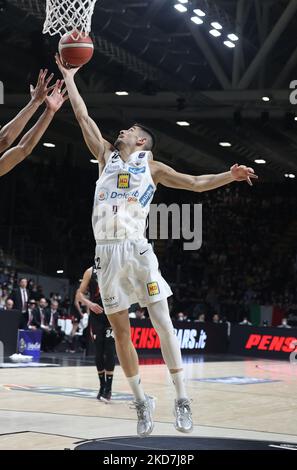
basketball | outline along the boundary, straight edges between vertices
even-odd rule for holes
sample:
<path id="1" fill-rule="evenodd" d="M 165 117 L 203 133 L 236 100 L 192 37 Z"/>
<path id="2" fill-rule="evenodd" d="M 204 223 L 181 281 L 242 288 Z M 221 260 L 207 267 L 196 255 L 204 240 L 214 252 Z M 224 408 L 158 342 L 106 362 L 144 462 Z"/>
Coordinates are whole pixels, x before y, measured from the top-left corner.
<path id="1" fill-rule="evenodd" d="M 79 67 L 89 62 L 93 55 L 94 47 L 92 39 L 88 36 L 84 36 L 80 37 L 79 33 L 75 32 L 70 33 L 66 33 L 60 40 L 59 45 L 59 53 L 62 61 L 66 64 L 72 67 Z"/>

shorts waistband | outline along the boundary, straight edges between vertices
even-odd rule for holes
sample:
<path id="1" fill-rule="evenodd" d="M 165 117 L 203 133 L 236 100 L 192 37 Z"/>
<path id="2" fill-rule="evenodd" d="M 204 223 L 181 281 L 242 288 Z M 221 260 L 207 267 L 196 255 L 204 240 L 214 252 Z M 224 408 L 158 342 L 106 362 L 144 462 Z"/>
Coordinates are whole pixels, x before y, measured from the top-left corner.
<path id="1" fill-rule="evenodd" d="M 100 240 L 96 240 L 96 245 L 100 245 L 119 244 L 123 244 L 127 242 L 133 242 L 133 243 L 142 241 L 147 240 L 146 238 L 140 239 L 133 239 L 128 238 L 124 239 L 112 239 Z"/>

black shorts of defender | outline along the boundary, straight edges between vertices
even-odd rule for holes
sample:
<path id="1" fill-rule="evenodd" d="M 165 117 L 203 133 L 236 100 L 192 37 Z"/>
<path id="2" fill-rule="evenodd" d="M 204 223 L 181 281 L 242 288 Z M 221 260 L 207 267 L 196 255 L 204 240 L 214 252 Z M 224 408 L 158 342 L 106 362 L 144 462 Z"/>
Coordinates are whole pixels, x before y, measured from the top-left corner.
<path id="1" fill-rule="evenodd" d="M 115 343 L 111 328 L 103 325 L 96 325 L 95 331 L 93 330 L 95 350 L 95 361 L 96 367 L 99 372 L 104 370 L 110 372 L 114 371 L 115 365 Z"/>

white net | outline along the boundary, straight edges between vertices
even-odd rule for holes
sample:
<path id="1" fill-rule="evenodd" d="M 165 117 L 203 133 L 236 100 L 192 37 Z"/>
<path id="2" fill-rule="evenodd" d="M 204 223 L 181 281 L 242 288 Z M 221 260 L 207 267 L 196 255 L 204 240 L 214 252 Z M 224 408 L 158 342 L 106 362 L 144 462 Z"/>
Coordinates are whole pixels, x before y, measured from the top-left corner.
<path id="1" fill-rule="evenodd" d="M 52 36 L 59 33 L 61 37 L 66 33 L 76 31 L 76 34 L 72 37 L 75 39 L 82 36 L 87 36 L 91 29 L 91 22 L 96 0 L 46 0 L 46 18 L 43 29 L 44 34 L 48 33 Z"/>

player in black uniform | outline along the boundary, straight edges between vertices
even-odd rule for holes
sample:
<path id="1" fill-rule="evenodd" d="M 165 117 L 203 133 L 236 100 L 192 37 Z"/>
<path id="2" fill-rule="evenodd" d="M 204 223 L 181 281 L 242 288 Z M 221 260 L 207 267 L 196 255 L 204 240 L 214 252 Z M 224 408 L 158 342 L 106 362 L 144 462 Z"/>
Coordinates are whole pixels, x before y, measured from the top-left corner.
<path id="1" fill-rule="evenodd" d="M 82 281 L 76 295 L 76 299 L 83 304 L 88 307 L 90 311 L 89 320 L 91 334 L 94 340 L 96 351 L 95 361 L 98 373 L 100 384 L 100 388 L 97 396 L 98 400 L 106 401 L 110 401 L 112 393 L 112 384 L 115 365 L 115 343 L 112 329 L 107 317 L 104 312 L 102 304 L 98 282 L 97 283 L 96 267 L 94 266 L 87 269 L 84 274 Z M 90 300 L 85 296 L 85 292 L 89 292 Z"/>

